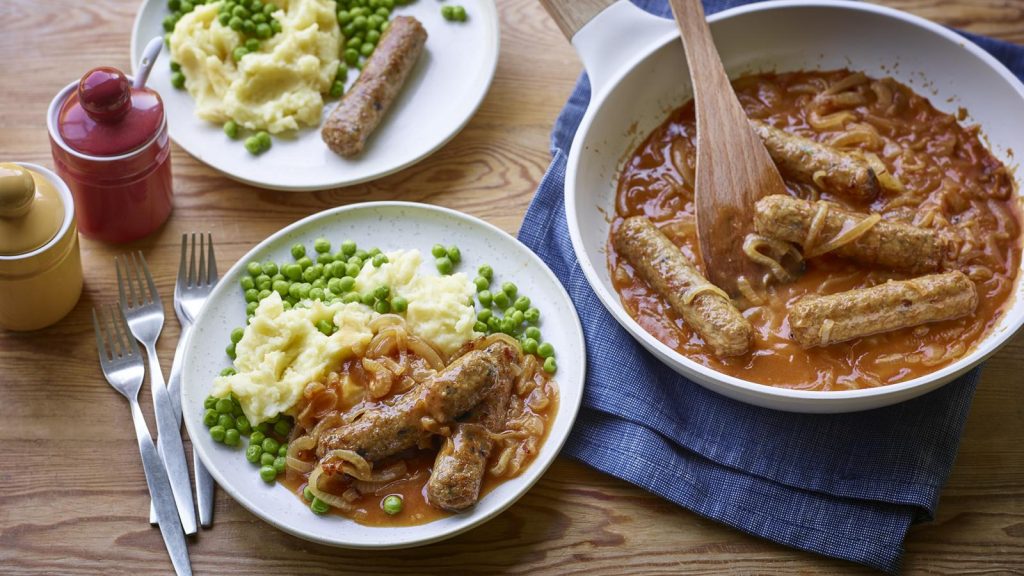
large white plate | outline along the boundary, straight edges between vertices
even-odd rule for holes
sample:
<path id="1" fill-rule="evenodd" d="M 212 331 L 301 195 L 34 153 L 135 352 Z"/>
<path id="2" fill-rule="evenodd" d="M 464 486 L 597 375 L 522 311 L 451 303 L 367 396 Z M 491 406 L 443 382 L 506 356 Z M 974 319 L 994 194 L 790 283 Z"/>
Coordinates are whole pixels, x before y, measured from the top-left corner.
<path id="1" fill-rule="evenodd" d="M 385 176 L 423 159 L 454 137 L 469 120 L 486 94 L 494 74 L 499 50 L 499 20 L 493 0 L 460 0 L 470 17 L 464 24 L 445 21 L 440 14 L 441 5 L 434 0 L 418 0 L 408 6 L 396 7 L 394 14 L 414 16 L 422 22 L 429 35 L 425 50 L 403 89 L 370 139 L 362 155 L 354 159 L 345 159 L 330 151 L 322 141 L 318 127 L 300 130 L 293 139 L 275 138 L 272 149 L 258 157 L 251 156 L 239 142 L 228 140 L 220 126 L 198 119 L 194 114 L 194 102 L 186 91 L 173 88 L 170 83 L 169 50 L 163 50 L 147 83 L 162 95 L 168 119 L 169 135 L 175 142 L 199 160 L 235 179 L 255 186 L 284 190 L 318 190 L 350 185 Z M 131 54 L 133 73 L 148 40 L 163 35 L 162 20 L 167 15 L 166 0 L 145 0 L 136 17 L 131 37 Z M 328 116 L 337 101 L 331 100 L 324 106 L 323 119 Z M 355 70 L 350 70 L 349 85 L 354 82 Z"/>
<path id="2" fill-rule="evenodd" d="M 351 205 L 315 214 L 289 226 L 260 243 L 224 275 L 197 319 L 188 341 L 183 364 L 182 404 L 185 422 L 194 448 L 217 482 L 237 501 L 268 523 L 299 537 L 330 545 L 360 548 L 397 548 L 433 542 L 465 531 L 500 513 L 521 496 L 540 478 L 558 453 L 576 417 L 581 400 L 585 368 L 585 351 L 581 327 L 573 304 L 555 276 L 535 254 L 508 234 L 478 219 L 448 209 L 412 203 L 386 202 Z M 300 241 L 311 247 L 314 239 L 323 235 L 335 245 L 350 237 L 363 247 L 378 247 L 385 251 L 402 248 L 419 248 L 425 255 L 424 269 L 434 266 L 428 250 L 434 243 L 455 244 L 462 248 L 463 262 L 458 269 L 470 274 L 484 262 L 493 266 L 496 281 L 512 280 L 541 310 L 541 327 L 545 339 L 555 345 L 559 367 L 555 376 L 560 390 L 560 404 L 548 437 L 535 461 L 518 477 L 500 484 L 469 512 L 419 526 L 395 528 L 369 528 L 335 515 L 315 516 L 298 497 L 279 484 L 269 485 L 260 480 L 255 467 L 244 458 L 244 448 L 215 444 L 202 422 L 203 404 L 210 391 L 213 378 L 231 362 L 224 353 L 232 328 L 245 325 L 245 305 L 239 285 L 246 263 L 252 260 L 290 261 L 290 245 Z"/>

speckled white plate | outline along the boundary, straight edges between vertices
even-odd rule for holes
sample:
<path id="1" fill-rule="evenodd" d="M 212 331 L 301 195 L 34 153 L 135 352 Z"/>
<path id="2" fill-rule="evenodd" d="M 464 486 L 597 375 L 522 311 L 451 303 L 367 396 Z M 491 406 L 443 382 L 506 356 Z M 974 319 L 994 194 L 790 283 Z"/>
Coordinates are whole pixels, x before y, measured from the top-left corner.
<path id="1" fill-rule="evenodd" d="M 441 4 L 434 0 L 418 0 L 408 5 L 396 7 L 394 14 L 415 16 L 427 30 L 428 38 L 424 51 L 398 97 L 358 158 L 345 159 L 330 151 L 321 139 L 319 128 L 306 128 L 289 137 L 275 138 L 272 149 L 258 157 L 251 156 L 239 141 L 232 141 L 223 134 L 221 127 L 200 119 L 194 115 L 194 102 L 186 91 L 174 89 L 170 84 L 169 51 L 164 48 L 146 84 L 162 95 L 168 119 L 169 136 L 179 145 L 199 160 L 235 179 L 259 187 L 294 191 L 329 189 L 376 179 L 416 163 L 441 147 L 459 132 L 472 116 L 488 91 L 497 63 L 500 42 L 498 14 L 493 0 L 460 0 L 469 17 L 465 23 L 447 22 L 440 14 Z M 166 0 L 144 0 L 135 19 L 131 40 L 131 58 L 133 71 L 140 61 L 142 50 L 151 38 L 163 35 L 162 21 L 167 15 Z M 337 102 L 330 99 L 321 114 L 325 120 Z M 356 76 L 350 69 L 348 86 L 353 83 Z"/>
<path id="2" fill-rule="evenodd" d="M 404 202 L 382 202 L 351 205 L 321 212 L 290 225 L 260 243 L 224 274 L 196 321 L 188 341 L 183 364 L 182 401 L 184 420 L 194 448 L 220 486 L 238 502 L 267 522 L 293 535 L 323 544 L 357 548 L 396 548 L 425 544 L 453 536 L 494 517 L 516 501 L 541 477 L 561 448 L 577 415 L 581 400 L 585 368 L 584 340 L 577 313 L 564 288 L 540 258 L 511 236 L 482 220 L 445 208 Z M 204 399 L 209 395 L 213 378 L 231 362 L 224 352 L 232 329 L 245 324 L 245 304 L 239 284 L 249 260 L 291 261 L 290 246 L 299 241 L 311 249 L 314 238 L 327 237 L 335 248 L 343 239 L 353 239 L 362 247 L 380 247 L 383 251 L 416 248 L 424 253 L 424 271 L 434 266 L 429 252 L 434 243 L 455 244 L 462 250 L 463 261 L 457 269 L 472 277 L 478 265 L 490 264 L 495 271 L 495 282 L 512 281 L 540 308 L 543 336 L 555 346 L 559 367 L 555 377 L 560 390 L 560 404 L 549 435 L 535 461 L 520 476 L 499 485 L 468 512 L 418 526 L 394 528 L 370 528 L 336 515 L 315 516 L 302 500 L 279 484 L 268 485 L 259 478 L 256 468 L 245 459 L 243 447 L 231 448 L 213 441 L 202 422 Z"/>

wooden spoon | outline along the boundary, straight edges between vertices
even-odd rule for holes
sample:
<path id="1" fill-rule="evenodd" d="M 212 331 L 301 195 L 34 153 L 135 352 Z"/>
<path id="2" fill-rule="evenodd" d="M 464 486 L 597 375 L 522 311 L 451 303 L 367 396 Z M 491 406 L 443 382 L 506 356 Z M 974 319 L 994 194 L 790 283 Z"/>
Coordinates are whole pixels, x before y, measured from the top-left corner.
<path id="1" fill-rule="evenodd" d="M 744 278 L 755 291 L 762 292 L 765 269 L 751 261 L 742 250 L 744 239 L 752 228 L 754 203 L 763 196 L 787 193 L 781 177 L 763 144 L 753 130 L 733 90 L 716 49 L 699 0 L 669 0 L 680 30 L 694 93 L 697 134 L 697 153 L 695 199 L 697 231 L 705 273 L 711 282 L 734 296 L 741 295 L 736 286 L 739 278 Z"/>

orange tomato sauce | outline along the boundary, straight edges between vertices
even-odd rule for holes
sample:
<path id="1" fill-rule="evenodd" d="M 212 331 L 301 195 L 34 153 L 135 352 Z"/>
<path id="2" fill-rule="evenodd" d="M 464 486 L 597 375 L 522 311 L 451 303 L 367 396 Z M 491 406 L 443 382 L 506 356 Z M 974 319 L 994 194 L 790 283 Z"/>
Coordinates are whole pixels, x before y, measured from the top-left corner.
<path id="1" fill-rule="evenodd" d="M 960 126 L 956 117 L 936 110 L 927 99 L 889 78 L 877 80 L 846 70 L 834 71 L 752 75 L 733 81 L 741 103 L 749 117 L 845 150 L 876 155 L 893 178 L 872 203 L 860 205 L 800 183 L 786 181 L 789 194 L 811 200 L 825 199 L 855 210 L 880 213 L 884 219 L 939 229 L 950 241 L 955 251 L 952 267 L 963 271 L 975 282 L 979 296 L 978 310 L 968 317 L 895 331 L 820 348 L 804 349 L 790 340 L 786 311 L 796 299 L 813 294 L 830 294 L 908 277 L 888 270 L 868 269 L 830 255 L 806 261 L 806 271 L 794 283 L 769 286 L 767 303 L 743 311 L 755 329 L 755 343 L 751 353 L 735 358 L 717 358 L 657 293 L 638 277 L 630 263 L 608 242 L 608 264 L 614 285 L 626 310 L 643 328 L 664 343 L 704 366 L 741 379 L 779 387 L 813 390 L 859 389 L 895 383 L 921 376 L 945 366 L 966 354 L 999 320 L 1012 293 L 1021 257 L 1019 206 L 1010 174 L 980 141 L 977 127 Z M 619 179 L 612 236 L 626 217 L 640 215 L 650 218 L 700 268 L 694 213 L 695 123 L 692 100 L 676 110 L 640 144 L 625 163 Z"/>

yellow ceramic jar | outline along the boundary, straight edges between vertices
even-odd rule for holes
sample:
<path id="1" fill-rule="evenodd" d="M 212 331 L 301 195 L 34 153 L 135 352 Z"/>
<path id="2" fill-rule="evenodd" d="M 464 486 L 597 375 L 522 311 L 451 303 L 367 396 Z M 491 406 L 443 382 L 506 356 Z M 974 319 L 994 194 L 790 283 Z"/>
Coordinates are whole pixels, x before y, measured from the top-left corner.
<path id="1" fill-rule="evenodd" d="M 0 328 L 22 331 L 39 329 L 54 324 L 68 314 L 78 301 L 82 290 L 83 276 L 73 200 L 69 189 L 57 175 L 41 166 L 25 163 L 0 163 Z"/>

